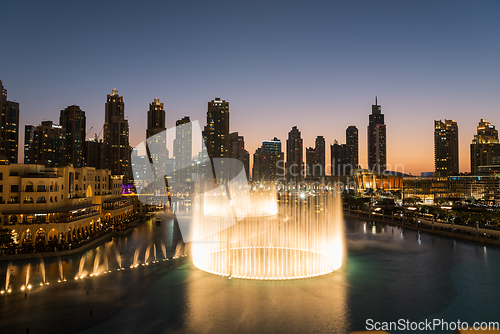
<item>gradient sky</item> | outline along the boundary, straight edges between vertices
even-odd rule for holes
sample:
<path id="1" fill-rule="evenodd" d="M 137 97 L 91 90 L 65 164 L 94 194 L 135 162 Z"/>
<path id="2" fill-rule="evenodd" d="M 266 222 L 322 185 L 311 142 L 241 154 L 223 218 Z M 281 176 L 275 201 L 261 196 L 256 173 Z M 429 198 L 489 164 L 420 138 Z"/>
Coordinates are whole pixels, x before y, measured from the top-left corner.
<path id="1" fill-rule="evenodd" d="M 69 2 L 4 1 L 0 3 L 1 21 L 0 79 L 8 91 L 8 99 L 20 102 L 20 144 L 24 143 L 24 124 L 38 125 L 43 119 L 58 122 L 60 110 L 72 104 L 79 105 L 86 113 L 89 136 L 99 132 L 103 126 L 105 98 L 115 86 L 124 98 L 126 115 L 130 123 L 130 144 L 135 146 L 145 139 L 146 115 L 149 103 L 157 96 L 166 105 L 168 128 L 185 115 L 206 124 L 207 102 L 218 96 L 230 102 L 230 130 L 245 136 L 246 147 L 252 155 L 262 141 L 278 137 L 284 146 L 288 131 L 295 125 L 299 127 L 306 147 L 313 146 L 316 135 L 324 136 L 328 146 L 336 139 L 344 143 L 346 126 L 357 125 L 360 135 L 360 164 L 367 163 L 366 132 L 369 114 L 376 95 L 386 117 L 389 165 L 404 164 L 404 171 L 418 176 L 422 171 L 433 171 L 433 120 L 438 119 L 453 119 L 458 122 L 460 142 L 460 171 L 470 171 L 469 146 L 481 117 L 500 127 L 500 1 L 310 1 L 306 2 L 228 1 Z"/>

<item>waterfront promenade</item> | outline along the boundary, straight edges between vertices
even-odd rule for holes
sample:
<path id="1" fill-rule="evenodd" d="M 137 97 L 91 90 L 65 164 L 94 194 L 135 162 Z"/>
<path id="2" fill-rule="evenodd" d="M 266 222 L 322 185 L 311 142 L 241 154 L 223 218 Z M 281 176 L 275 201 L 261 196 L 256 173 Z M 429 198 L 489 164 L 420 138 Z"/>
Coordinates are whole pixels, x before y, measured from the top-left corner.
<path id="1" fill-rule="evenodd" d="M 0 261 L 4 261 L 23 260 L 41 258 L 55 257 L 62 256 L 73 255 L 91 248 L 115 236 L 119 236 L 124 235 L 130 233 L 133 229 L 143 218 L 138 218 L 133 221 L 129 223 L 127 227 L 119 230 L 114 230 L 110 229 L 101 234 L 92 237 L 88 240 L 83 241 L 77 244 L 77 247 L 67 249 L 52 251 L 36 251 L 19 254 L 4 254 L 0 253 Z"/>
<path id="2" fill-rule="evenodd" d="M 408 218 L 389 215 L 385 215 L 377 213 L 372 213 L 359 210 L 354 210 L 344 209 L 344 213 L 346 216 L 373 221 L 382 222 L 393 225 L 440 235 L 472 241 L 496 245 L 500 245 L 500 231 L 496 230 L 482 228 L 478 228 L 470 226 L 449 224 L 431 221 L 413 217 Z"/>

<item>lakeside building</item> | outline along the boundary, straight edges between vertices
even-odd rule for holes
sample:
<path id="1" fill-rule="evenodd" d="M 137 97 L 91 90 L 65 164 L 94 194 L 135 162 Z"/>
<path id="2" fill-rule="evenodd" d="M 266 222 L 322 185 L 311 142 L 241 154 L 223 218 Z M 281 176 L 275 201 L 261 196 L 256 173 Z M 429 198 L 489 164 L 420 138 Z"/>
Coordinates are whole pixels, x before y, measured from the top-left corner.
<path id="1" fill-rule="evenodd" d="M 7 228 L 11 230 L 15 244 L 49 244 L 70 243 L 83 240 L 89 236 L 109 227 L 119 227 L 122 222 L 132 218 L 137 214 L 133 206 L 138 196 L 128 196 L 122 195 L 123 175 L 111 175 L 110 170 L 85 167 L 76 168 L 71 165 L 63 167 L 48 167 L 44 165 L 32 164 L 11 164 L 5 163 L 0 165 L 0 228 Z"/>
<path id="2" fill-rule="evenodd" d="M 479 169 L 480 175 L 454 176 L 442 177 L 405 177 L 402 181 L 402 193 L 403 199 L 415 198 L 420 200 L 424 204 L 432 204 L 441 199 L 446 200 L 458 200 L 460 199 L 472 201 L 479 201 L 485 204 L 490 205 L 500 204 L 500 171 L 490 166 L 486 166 Z"/>

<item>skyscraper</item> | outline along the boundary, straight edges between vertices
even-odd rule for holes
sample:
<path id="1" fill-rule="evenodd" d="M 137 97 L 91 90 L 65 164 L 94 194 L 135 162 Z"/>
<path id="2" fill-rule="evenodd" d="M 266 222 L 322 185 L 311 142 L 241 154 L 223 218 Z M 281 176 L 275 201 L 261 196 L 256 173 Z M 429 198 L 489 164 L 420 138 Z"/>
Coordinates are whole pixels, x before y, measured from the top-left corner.
<path id="1" fill-rule="evenodd" d="M 149 104 L 149 109 L 147 113 L 147 123 L 146 136 L 148 144 L 149 157 L 154 166 L 156 171 L 166 175 L 167 151 L 166 125 L 165 127 L 166 119 L 166 114 L 164 108 L 164 104 L 159 102 L 159 98 L 155 98 L 153 102 Z"/>
<path id="2" fill-rule="evenodd" d="M 3 86 L 2 82 L 0 80 L 0 157 L 3 157 L 11 163 L 17 163 L 18 161 L 19 124 L 19 105 L 17 102 L 7 101 L 7 91 Z"/>
<path id="3" fill-rule="evenodd" d="M 347 168 L 346 164 L 347 158 L 346 159 L 347 153 L 347 144 L 339 144 L 337 140 L 334 140 L 334 144 L 330 146 L 331 154 L 331 164 L 332 168 L 331 173 L 332 176 L 342 176 L 347 175 Z"/>
<path id="4" fill-rule="evenodd" d="M 32 125 L 25 125 L 24 147 L 24 164 L 30 164 L 34 163 L 34 159 L 32 150 L 30 149 L 34 138 L 34 134 L 36 127 Z"/>
<path id="5" fill-rule="evenodd" d="M 470 146 L 471 174 L 476 175 L 478 174 L 478 170 L 480 166 L 500 165 L 500 145 L 498 137 L 498 132 L 492 124 L 483 119 L 481 119 L 477 128 L 477 133 L 474 137 Z"/>
<path id="6" fill-rule="evenodd" d="M 279 177 L 279 173 L 278 166 L 283 166 L 283 153 L 281 149 L 281 141 L 275 137 L 271 140 L 267 141 L 263 141 L 261 148 L 257 149 L 254 155 L 254 163 L 252 177 L 253 181 L 276 181 Z"/>
<path id="7" fill-rule="evenodd" d="M 87 167 L 93 167 L 99 169 L 103 169 L 103 141 L 98 139 L 97 134 L 95 138 L 91 138 L 86 141 L 86 149 L 85 162 Z"/>
<path id="8" fill-rule="evenodd" d="M 190 122 L 190 118 L 186 116 L 176 122 L 176 137 L 174 141 L 175 176 L 175 183 L 182 185 L 191 181 L 192 150 L 192 126 Z"/>
<path id="9" fill-rule="evenodd" d="M 304 167 L 303 156 L 303 142 L 300 131 L 298 130 L 297 126 L 293 126 L 291 131 L 288 133 L 287 146 L 286 167 L 286 171 L 282 171 L 278 170 L 278 174 L 286 175 L 286 181 L 291 182 L 298 183 L 302 181 L 304 172 L 303 171 Z"/>
<path id="10" fill-rule="evenodd" d="M 104 141 L 103 147 L 104 149 L 104 166 L 106 169 L 110 169 L 113 175 L 126 175 L 124 181 L 131 177 L 130 172 L 130 157 L 129 134 L 129 127 L 128 122 L 124 116 L 124 106 L 123 97 L 119 95 L 117 89 L 113 89 L 112 94 L 107 95 L 107 101 L 105 105 Z"/>
<path id="11" fill-rule="evenodd" d="M 312 147 L 306 147 L 305 152 L 305 163 L 306 173 L 305 171 L 307 181 L 311 181 L 313 179 L 314 169 L 314 165 L 316 160 L 315 157 L 315 149 Z"/>
<path id="12" fill-rule="evenodd" d="M 37 126 L 34 132 L 33 140 L 30 147 L 31 153 L 30 153 L 33 158 L 33 163 L 40 164 L 53 167 L 58 166 L 63 166 L 67 165 L 66 143 L 66 131 L 63 126 L 54 124 L 52 121 L 43 121 L 41 125 Z"/>
<path id="13" fill-rule="evenodd" d="M 82 111 L 78 105 L 72 105 L 60 111 L 60 124 L 66 131 L 66 152 L 67 156 L 66 159 L 67 163 L 71 163 L 75 167 L 81 167 L 85 166 L 86 149 L 85 145 L 86 135 L 86 120 L 85 111 Z"/>
<path id="14" fill-rule="evenodd" d="M 368 168 L 376 172 L 382 172 L 386 170 L 387 159 L 386 152 L 386 126 L 384 122 L 384 116 L 381 112 L 381 106 L 377 104 L 377 97 L 376 100 L 376 104 L 372 106 L 372 113 L 369 117 L 369 124 L 367 128 L 368 132 Z"/>
<path id="15" fill-rule="evenodd" d="M 349 126 L 346 130 L 346 161 L 345 159 L 346 167 L 346 175 L 350 175 L 352 169 L 357 169 L 359 162 L 359 156 L 358 152 L 359 148 L 358 141 L 358 130 L 356 126 Z"/>
<path id="16" fill-rule="evenodd" d="M 208 103 L 207 122 L 206 133 L 207 139 L 206 146 L 210 158 L 216 158 L 229 157 L 229 102 L 216 98 Z"/>
<path id="17" fill-rule="evenodd" d="M 325 163 L 325 140 L 323 136 L 317 136 L 315 141 L 315 145 L 314 154 L 315 154 L 314 173 L 313 175 L 316 180 L 324 178 L 326 174 L 325 169 L 326 168 Z"/>
<path id="18" fill-rule="evenodd" d="M 229 157 L 240 160 L 244 166 L 247 178 L 249 178 L 249 152 L 245 148 L 244 137 L 238 135 L 238 132 L 234 132 L 229 135 L 230 137 L 230 152 Z"/>
<path id="19" fill-rule="evenodd" d="M 459 154 L 458 131 L 458 127 L 456 122 L 452 120 L 445 120 L 445 122 L 435 120 L 434 137 L 435 172 L 442 176 L 457 175 L 459 172 Z"/>

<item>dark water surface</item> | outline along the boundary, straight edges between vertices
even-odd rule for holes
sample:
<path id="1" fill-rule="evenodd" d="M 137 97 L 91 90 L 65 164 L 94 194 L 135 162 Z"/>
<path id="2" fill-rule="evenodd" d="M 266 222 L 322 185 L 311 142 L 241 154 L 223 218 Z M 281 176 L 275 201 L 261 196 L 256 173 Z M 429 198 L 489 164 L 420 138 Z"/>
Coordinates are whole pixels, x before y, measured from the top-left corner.
<path id="1" fill-rule="evenodd" d="M 500 321 L 500 248 L 437 236 L 377 223 L 376 225 L 352 219 L 346 219 L 346 231 L 348 254 L 343 267 L 337 272 L 316 278 L 291 281 L 251 281 L 222 278 L 195 269 L 188 258 L 164 262 L 76 281 L 72 279 L 78 271 L 81 254 L 63 259 L 68 282 L 57 283 L 59 272 L 57 259 L 49 259 L 45 261 L 47 279 L 52 285 L 39 288 L 40 270 L 38 261 L 32 259 L 30 280 L 34 287 L 26 299 L 19 289 L 24 283 L 28 261 L 13 262 L 11 281 L 14 293 L 0 298 L 0 327 L 12 332 L 25 333 L 26 327 L 30 327 L 30 333 L 47 332 L 67 333 L 82 331 L 86 333 L 160 333 L 181 332 L 204 333 L 262 332 L 295 333 L 327 332 L 340 333 L 365 329 L 367 319 L 382 322 L 403 320 L 418 321 L 441 319 L 448 322 L 465 321 L 471 325 L 477 321 Z M 124 267 L 128 268 L 136 250 L 140 248 L 139 261 L 144 263 L 144 253 L 147 245 L 157 244 L 157 258 L 162 259 L 160 243 L 165 242 L 169 259 L 181 235 L 173 220 L 164 219 L 161 228 L 150 221 L 140 224 L 131 235 L 114 239 L 113 243 L 104 243 L 99 249 L 86 252 L 87 259 L 85 271 L 92 272 L 94 253 L 108 254 L 109 269 L 115 270 L 118 265 L 112 249 L 116 246 L 123 258 Z M 5 285 L 6 263 L 0 263 L 0 287 Z"/>

